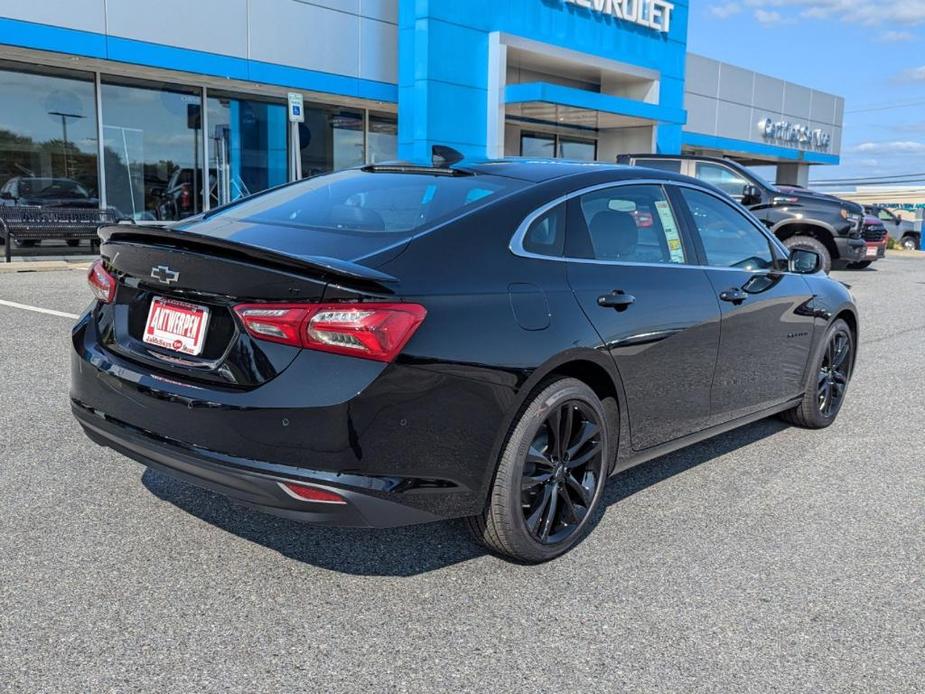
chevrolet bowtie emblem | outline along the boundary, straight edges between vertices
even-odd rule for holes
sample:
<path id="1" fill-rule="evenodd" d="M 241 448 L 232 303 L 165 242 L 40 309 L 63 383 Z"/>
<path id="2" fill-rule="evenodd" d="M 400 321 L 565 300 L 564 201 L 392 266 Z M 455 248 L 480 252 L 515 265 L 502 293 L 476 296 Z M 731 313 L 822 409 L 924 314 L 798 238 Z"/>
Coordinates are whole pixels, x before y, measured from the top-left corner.
<path id="1" fill-rule="evenodd" d="M 169 285 L 172 283 L 177 281 L 179 277 L 179 272 L 171 270 L 168 266 L 161 265 L 163 266 L 157 266 L 152 268 L 150 276 L 155 279 L 164 284 Z"/>

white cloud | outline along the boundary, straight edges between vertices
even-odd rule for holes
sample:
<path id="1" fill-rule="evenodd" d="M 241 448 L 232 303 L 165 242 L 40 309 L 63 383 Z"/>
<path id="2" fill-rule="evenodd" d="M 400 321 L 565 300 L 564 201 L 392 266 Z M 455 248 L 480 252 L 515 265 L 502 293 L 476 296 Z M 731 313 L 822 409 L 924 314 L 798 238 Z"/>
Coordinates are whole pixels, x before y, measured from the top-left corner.
<path id="1" fill-rule="evenodd" d="M 782 14 L 776 11 L 770 11 L 762 9 L 756 9 L 754 12 L 755 19 L 760 23 L 764 25 L 776 25 L 784 22 L 784 18 Z"/>
<path id="2" fill-rule="evenodd" d="M 866 25 L 899 24 L 912 25 L 925 23 L 925 0 L 893 0 L 889 2 L 878 2 L 874 0 L 742 0 L 741 5 L 755 10 L 756 19 L 762 21 L 759 13 L 764 16 L 778 14 L 783 18 L 795 16 L 814 19 L 833 19 Z M 728 6 L 736 3 L 727 2 L 713 9 L 714 14 L 719 17 L 730 16 L 736 12 L 723 13 Z M 906 32 L 893 32 L 899 34 Z"/>
<path id="3" fill-rule="evenodd" d="M 912 41 L 915 37 L 911 32 L 890 30 L 884 32 L 878 36 L 878 41 L 890 43 Z"/>
<path id="4" fill-rule="evenodd" d="M 925 143 L 914 141 L 888 141 L 884 142 L 865 142 L 852 147 L 849 151 L 874 157 L 889 155 L 920 155 L 925 153 Z"/>
<path id="5" fill-rule="evenodd" d="M 722 19 L 725 19 L 741 12 L 742 8 L 741 3 L 737 2 L 725 2 L 711 7 L 710 10 L 713 15 Z"/>
<path id="6" fill-rule="evenodd" d="M 907 81 L 918 82 L 925 81 L 925 66 L 908 69 L 897 76 L 897 81 Z"/>

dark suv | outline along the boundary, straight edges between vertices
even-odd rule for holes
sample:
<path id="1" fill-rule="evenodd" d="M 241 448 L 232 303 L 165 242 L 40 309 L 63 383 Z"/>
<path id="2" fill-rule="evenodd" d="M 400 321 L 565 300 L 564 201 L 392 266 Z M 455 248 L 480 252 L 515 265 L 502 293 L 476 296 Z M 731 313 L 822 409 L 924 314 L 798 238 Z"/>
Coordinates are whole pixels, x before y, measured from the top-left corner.
<path id="1" fill-rule="evenodd" d="M 684 174 L 707 182 L 719 188 L 746 207 L 762 221 L 789 248 L 803 248 L 815 251 L 822 257 L 826 274 L 834 267 L 842 268 L 865 260 L 866 246 L 862 233 L 864 210 L 859 204 L 800 188 L 780 188 L 767 182 L 744 166 L 727 159 L 695 155 L 670 155 L 632 154 L 619 156 L 618 162 Z"/>

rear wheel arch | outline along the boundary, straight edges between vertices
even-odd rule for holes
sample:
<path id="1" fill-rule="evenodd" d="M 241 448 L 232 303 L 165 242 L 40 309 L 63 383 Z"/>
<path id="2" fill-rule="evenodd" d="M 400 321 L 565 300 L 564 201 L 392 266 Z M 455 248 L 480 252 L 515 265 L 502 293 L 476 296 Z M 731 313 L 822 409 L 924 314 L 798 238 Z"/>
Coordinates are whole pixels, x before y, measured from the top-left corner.
<path id="1" fill-rule="evenodd" d="M 520 387 L 508 415 L 500 426 L 492 451 L 491 474 L 485 481 L 485 499 L 493 482 L 497 464 L 508 438 L 525 410 L 536 395 L 552 381 L 559 378 L 576 378 L 589 386 L 601 400 L 611 426 L 608 433 L 614 438 L 613 458 L 610 462 L 612 470 L 618 454 L 618 450 L 625 435 L 623 424 L 626 420 L 626 414 L 623 410 L 624 396 L 623 384 L 615 365 L 610 358 L 593 349 L 586 348 L 567 351 L 551 359 L 536 369 Z"/>

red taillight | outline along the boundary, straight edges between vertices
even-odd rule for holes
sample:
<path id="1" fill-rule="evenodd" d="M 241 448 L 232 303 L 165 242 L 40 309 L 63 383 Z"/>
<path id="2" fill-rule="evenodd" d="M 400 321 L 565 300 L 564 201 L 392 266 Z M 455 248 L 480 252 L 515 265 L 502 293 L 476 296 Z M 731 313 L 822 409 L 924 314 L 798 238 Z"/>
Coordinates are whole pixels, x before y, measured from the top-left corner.
<path id="1" fill-rule="evenodd" d="M 254 338 L 311 349 L 349 355 L 379 361 L 390 362 L 398 355 L 426 316 L 424 307 L 416 304 L 396 303 L 357 303 L 322 304 L 252 304 L 235 306 L 235 311 L 249 334 Z"/>
<path id="2" fill-rule="evenodd" d="M 292 482 L 279 482 L 280 487 L 291 496 L 300 500 L 321 503 L 346 505 L 347 501 L 339 495 L 322 488 L 300 484 Z"/>
<path id="3" fill-rule="evenodd" d="M 111 303 L 114 299 L 116 291 L 116 279 L 106 270 L 102 260 L 98 259 L 93 264 L 89 270 L 87 280 L 92 292 L 97 299 L 105 303 Z"/>

